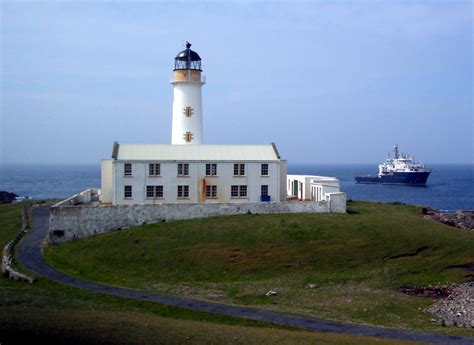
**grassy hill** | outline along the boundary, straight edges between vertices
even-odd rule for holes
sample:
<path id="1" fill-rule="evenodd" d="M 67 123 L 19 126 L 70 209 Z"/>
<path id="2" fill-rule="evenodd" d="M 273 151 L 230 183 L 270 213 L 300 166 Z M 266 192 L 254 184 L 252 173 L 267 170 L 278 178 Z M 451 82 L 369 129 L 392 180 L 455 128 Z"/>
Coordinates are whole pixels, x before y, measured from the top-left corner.
<path id="1" fill-rule="evenodd" d="M 102 235 L 46 248 L 46 259 L 55 267 L 77 277 L 109 284 L 233 304 L 244 305 L 354 323 L 473 335 L 472 330 L 447 329 L 430 322 L 431 316 L 424 313 L 423 309 L 433 303 L 431 299 L 407 296 L 399 291 L 403 285 L 434 285 L 460 283 L 473 277 L 465 270 L 450 267 L 474 262 L 474 234 L 422 219 L 420 208 L 405 205 L 352 202 L 349 206 L 349 214 L 248 215 L 154 224 Z M 277 296 L 268 297 L 264 294 L 270 289 L 277 291 Z M 308 284 L 315 284 L 316 288 L 309 288 Z"/>
<path id="2" fill-rule="evenodd" d="M 45 341 L 54 344 L 97 344 L 101 343 L 114 344 L 223 344 L 231 343 L 260 344 L 349 344 L 357 343 L 372 344 L 412 344 L 410 342 L 301 331 L 252 321 L 198 312 L 147 302 L 137 301 L 86 291 L 56 283 L 40 278 L 35 284 L 13 281 L 0 275 L 0 343 L 5 344 L 39 342 Z M 21 205 L 0 205 L 0 244 L 2 248 L 14 236 L 21 226 Z"/>

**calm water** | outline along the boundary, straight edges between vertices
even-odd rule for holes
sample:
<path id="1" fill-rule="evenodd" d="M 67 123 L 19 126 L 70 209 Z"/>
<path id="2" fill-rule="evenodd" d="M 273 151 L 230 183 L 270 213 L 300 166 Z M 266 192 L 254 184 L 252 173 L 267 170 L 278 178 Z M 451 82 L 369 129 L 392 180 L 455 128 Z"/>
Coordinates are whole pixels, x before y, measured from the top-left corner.
<path id="1" fill-rule="evenodd" d="M 458 209 L 474 209 L 474 165 L 431 165 L 432 171 L 426 187 L 358 184 L 354 183 L 354 176 L 377 173 L 377 165 L 290 165 L 287 170 L 291 174 L 305 174 L 329 176 L 335 176 L 340 179 L 342 191 L 346 192 L 350 199 L 382 201 L 397 201 L 409 204 L 428 205 L 435 208 L 451 210 Z M 0 190 L 5 190 L 23 196 L 29 196 L 35 199 L 52 198 L 63 198 L 79 192 L 89 187 L 100 187 L 100 165 L 9 165 L 0 166 Z"/>

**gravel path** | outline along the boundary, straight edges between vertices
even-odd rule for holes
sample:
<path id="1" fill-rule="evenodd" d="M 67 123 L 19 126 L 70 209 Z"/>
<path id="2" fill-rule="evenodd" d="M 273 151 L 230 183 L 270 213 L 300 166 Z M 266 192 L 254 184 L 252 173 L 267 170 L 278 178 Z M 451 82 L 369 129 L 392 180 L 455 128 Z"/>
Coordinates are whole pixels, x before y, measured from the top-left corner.
<path id="1" fill-rule="evenodd" d="M 49 216 L 49 206 L 33 208 L 33 227 L 19 246 L 18 257 L 22 264 L 29 269 L 48 279 L 77 287 L 118 296 L 153 302 L 201 311 L 267 322 L 304 329 L 326 332 L 407 340 L 418 341 L 430 343 L 474 345 L 474 338 L 444 335 L 404 330 L 376 327 L 360 326 L 320 320 L 308 317 L 293 315 L 250 308 L 233 306 L 146 292 L 125 288 L 116 287 L 80 280 L 69 276 L 48 266 L 43 257 L 41 248 L 48 230 Z"/>

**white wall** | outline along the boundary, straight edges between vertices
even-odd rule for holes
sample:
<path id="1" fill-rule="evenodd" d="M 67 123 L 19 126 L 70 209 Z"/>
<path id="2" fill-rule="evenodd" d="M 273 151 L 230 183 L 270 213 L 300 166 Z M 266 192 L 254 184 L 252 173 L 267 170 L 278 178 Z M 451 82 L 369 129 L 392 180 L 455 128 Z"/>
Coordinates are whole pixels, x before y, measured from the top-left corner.
<path id="1" fill-rule="evenodd" d="M 246 176 L 234 176 L 234 162 L 179 162 L 189 164 L 189 176 L 183 177 L 177 176 L 177 162 L 132 162 L 132 177 L 124 176 L 124 164 L 130 162 L 120 161 L 113 161 L 114 191 L 113 205 L 127 204 L 182 203 L 227 203 L 260 202 L 261 190 L 261 185 L 268 185 L 268 193 L 273 201 L 285 200 L 286 198 L 281 199 L 281 181 L 287 175 L 280 177 L 282 173 L 286 171 L 286 167 L 281 167 L 279 161 L 267 162 L 269 170 L 269 176 L 261 176 L 261 162 L 235 162 L 245 164 Z M 163 185 L 164 195 L 163 199 L 146 199 L 146 189 L 147 185 Z M 231 198 L 231 185 L 247 185 L 247 198 Z M 206 185 L 217 185 L 217 199 L 204 199 L 203 182 L 204 178 Z M 148 163 L 161 163 L 161 177 L 155 177 L 148 176 Z M 178 199 L 177 194 L 178 185 L 189 185 L 189 199 Z M 206 176 L 206 163 L 217 163 L 217 176 Z M 124 185 L 132 185 L 133 199 L 124 199 Z"/>
<path id="2" fill-rule="evenodd" d="M 112 160 L 102 160 L 101 165 L 101 202 L 106 203 L 112 203 L 113 195 L 113 169 Z"/>
<path id="3" fill-rule="evenodd" d="M 280 160 L 280 173 L 279 177 L 280 181 L 280 185 L 279 187 L 280 191 L 279 200 L 283 201 L 287 200 L 287 194 L 288 196 L 287 189 L 287 162 L 286 160 L 282 160 L 281 162 Z"/>
<path id="4" fill-rule="evenodd" d="M 203 135 L 202 132 L 202 101 L 201 88 L 202 84 L 198 82 L 178 82 L 173 84 L 173 102 L 172 125 L 172 144 L 201 144 Z M 189 131 L 193 134 L 193 140 L 190 142 L 186 142 L 183 137 L 183 134 Z M 193 108 L 193 113 L 191 117 L 186 116 L 182 111 L 188 106 Z"/>
<path id="5" fill-rule="evenodd" d="M 287 175 L 287 184 L 286 186 L 288 197 L 296 197 L 300 200 L 307 201 L 311 200 L 314 201 L 326 200 L 329 193 L 340 193 L 339 179 L 332 177 L 305 175 Z M 294 184 L 298 184 L 298 191 L 295 196 Z M 312 189 L 314 194 L 312 197 Z"/>
<path id="6" fill-rule="evenodd" d="M 287 175 L 287 181 L 290 181 L 287 185 L 287 192 L 288 196 L 296 197 L 300 200 L 310 200 L 310 182 L 311 176 L 303 175 Z M 296 182 L 298 185 L 298 193 L 296 196 L 294 193 L 294 185 Z"/>

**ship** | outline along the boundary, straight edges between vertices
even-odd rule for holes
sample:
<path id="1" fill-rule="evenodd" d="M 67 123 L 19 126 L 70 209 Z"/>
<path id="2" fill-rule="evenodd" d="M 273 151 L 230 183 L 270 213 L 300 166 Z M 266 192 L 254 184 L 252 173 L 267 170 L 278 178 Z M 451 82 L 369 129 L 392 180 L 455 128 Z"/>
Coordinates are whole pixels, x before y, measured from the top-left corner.
<path id="1" fill-rule="evenodd" d="M 373 183 L 390 184 L 413 185 L 422 186 L 426 185 L 427 180 L 431 172 L 431 170 L 427 168 L 422 164 L 417 162 L 408 154 L 400 154 L 398 150 L 398 145 L 394 145 L 394 156 L 387 159 L 383 163 L 379 165 L 379 172 L 377 176 L 363 176 L 355 177 L 355 181 L 358 183 L 375 184 Z"/>

